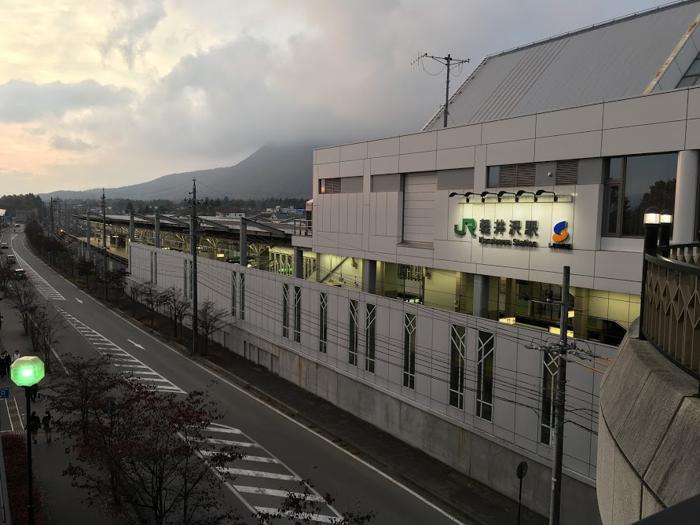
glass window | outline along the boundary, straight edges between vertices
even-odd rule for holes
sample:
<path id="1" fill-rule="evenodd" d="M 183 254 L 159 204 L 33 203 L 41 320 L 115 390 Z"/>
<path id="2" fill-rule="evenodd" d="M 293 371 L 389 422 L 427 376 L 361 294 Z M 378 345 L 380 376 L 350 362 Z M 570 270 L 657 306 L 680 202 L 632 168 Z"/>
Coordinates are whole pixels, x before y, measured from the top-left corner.
<path id="1" fill-rule="evenodd" d="M 231 272 L 231 314 L 234 319 L 236 318 L 236 297 L 237 293 L 236 288 L 237 275 L 236 272 Z"/>
<path id="2" fill-rule="evenodd" d="M 357 320 L 358 314 L 358 304 L 356 300 L 350 300 L 349 305 L 349 363 L 356 366 L 358 357 L 358 324 Z"/>
<path id="3" fill-rule="evenodd" d="M 415 370 L 416 336 L 416 316 L 407 312 L 404 316 L 404 341 L 403 376 L 403 386 L 413 389 L 415 388 Z"/>
<path id="4" fill-rule="evenodd" d="M 294 290 L 294 340 L 299 343 L 301 339 L 301 288 L 295 285 Z"/>
<path id="5" fill-rule="evenodd" d="M 608 235 L 638 237 L 643 236 L 643 214 L 646 209 L 653 206 L 661 210 L 667 209 L 673 213 L 675 196 L 675 184 L 677 153 L 666 153 L 664 154 L 644 155 L 610 158 L 607 163 L 606 196 L 604 214 L 605 223 L 604 232 Z"/>
<path id="6" fill-rule="evenodd" d="M 499 186 L 499 176 L 500 166 L 489 166 L 487 174 L 487 187 L 492 188 Z"/>
<path id="7" fill-rule="evenodd" d="M 282 305 L 282 336 L 288 339 L 289 335 L 289 288 L 288 284 L 283 284 Z"/>
<path id="8" fill-rule="evenodd" d="M 550 353 L 545 352 L 543 356 L 543 374 L 542 385 L 541 408 L 540 435 L 540 442 L 549 445 L 551 438 L 551 432 L 554 426 L 554 404 L 555 380 L 558 368 L 556 360 Z"/>
<path id="9" fill-rule="evenodd" d="M 686 72 L 679 82 L 677 86 L 678 88 L 696 85 L 700 79 L 700 53 L 691 64 Z"/>
<path id="10" fill-rule="evenodd" d="M 449 404 L 462 410 L 464 406 L 464 373 L 466 357 L 466 330 L 464 326 L 456 325 L 452 325 L 450 332 L 450 371 Z"/>
<path id="11" fill-rule="evenodd" d="M 375 368 L 376 340 L 376 305 L 370 304 L 366 304 L 366 345 L 365 366 L 365 370 L 374 374 Z"/>
<path id="12" fill-rule="evenodd" d="M 493 389 L 494 385 L 493 381 L 494 373 L 493 367 L 494 363 L 494 334 L 483 331 L 479 331 L 478 336 L 477 361 L 477 381 L 476 404 L 476 415 L 481 418 L 490 421 L 492 420 L 493 404 Z"/>
<path id="13" fill-rule="evenodd" d="M 326 353 L 327 349 L 327 329 L 328 331 L 327 322 L 328 318 L 327 299 L 327 293 L 320 293 L 319 312 L 320 321 L 319 346 L 319 351 L 322 353 Z"/>
<path id="14" fill-rule="evenodd" d="M 239 307 L 240 313 L 240 319 L 243 320 L 245 319 L 245 274 L 240 274 L 240 303 L 239 301 L 240 309 Z"/>

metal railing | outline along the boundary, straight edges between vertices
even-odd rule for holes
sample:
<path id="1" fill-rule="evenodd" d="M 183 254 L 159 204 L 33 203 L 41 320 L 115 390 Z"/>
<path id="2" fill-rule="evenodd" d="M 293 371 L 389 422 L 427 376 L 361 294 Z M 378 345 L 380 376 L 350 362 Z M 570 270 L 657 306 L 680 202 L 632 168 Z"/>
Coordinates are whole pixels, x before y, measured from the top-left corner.
<path id="1" fill-rule="evenodd" d="M 700 243 L 691 243 L 689 244 L 685 244 L 673 245 L 669 247 L 669 258 L 673 260 L 695 265 L 700 265 Z"/>
<path id="2" fill-rule="evenodd" d="M 293 224 L 293 236 L 312 236 L 312 219 L 294 219 Z"/>
<path id="3" fill-rule="evenodd" d="M 645 271 L 642 297 L 641 336 L 650 342 L 664 355 L 691 375 L 700 379 L 700 264 L 684 262 L 684 260 L 694 260 L 697 247 L 672 247 L 670 256 L 676 259 L 655 255 L 645 254 Z M 675 253 L 673 248 L 679 248 Z"/>

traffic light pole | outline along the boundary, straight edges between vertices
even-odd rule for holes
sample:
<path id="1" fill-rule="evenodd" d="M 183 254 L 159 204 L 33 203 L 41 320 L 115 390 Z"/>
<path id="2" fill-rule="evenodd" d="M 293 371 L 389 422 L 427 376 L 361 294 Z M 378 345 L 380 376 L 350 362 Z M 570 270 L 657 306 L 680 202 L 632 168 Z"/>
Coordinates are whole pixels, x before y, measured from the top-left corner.
<path id="1" fill-rule="evenodd" d="M 32 456 L 32 445 L 30 420 L 31 414 L 31 400 L 30 387 L 24 387 L 26 399 L 26 422 L 25 426 L 26 430 L 27 450 L 27 486 L 28 490 L 27 499 L 27 505 L 28 525 L 34 525 L 33 485 Z"/>

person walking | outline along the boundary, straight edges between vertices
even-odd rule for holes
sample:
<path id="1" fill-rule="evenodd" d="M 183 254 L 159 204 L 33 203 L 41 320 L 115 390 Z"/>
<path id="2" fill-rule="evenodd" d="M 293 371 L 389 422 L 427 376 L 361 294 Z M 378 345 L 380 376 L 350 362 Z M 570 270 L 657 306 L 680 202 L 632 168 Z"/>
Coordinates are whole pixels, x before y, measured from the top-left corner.
<path id="1" fill-rule="evenodd" d="M 4 379 L 5 377 L 8 373 L 8 368 L 7 368 L 5 359 L 8 355 L 6 351 L 4 349 L 0 355 L 0 378 Z"/>
<path id="2" fill-rule="evenodd" d="M 21 355 L 19 351 L 20 350 L 16 350 L 12 358 L 12 363 L 21 357 Z"/>
<path id="3" fill-rule="evenodd" d="M 34 410 L 29 419 L 29 430 L 34 444 L 37 444 L 37 438 L 38 432 L 41 426 L 41 420 Z"/>
<path id="4" fill-rule="evenodd" d="M 52 439 L 52 417 L 49 411 L 47 410 L 41 421 L 43 429 L 45 433 L 46 441 L 47 443 L 51 443 Z"/>
<path id="5" fill-rule="evenodd" d="M 10 369 L 12 361 L 12 357 L 10 355 L 7 351 L 4 351 L 4 358 L 3 356 L 2 361 L 0 364 L 4 369 L 5 370 L 5 374 L 9 376 L 10 374 Z"/>

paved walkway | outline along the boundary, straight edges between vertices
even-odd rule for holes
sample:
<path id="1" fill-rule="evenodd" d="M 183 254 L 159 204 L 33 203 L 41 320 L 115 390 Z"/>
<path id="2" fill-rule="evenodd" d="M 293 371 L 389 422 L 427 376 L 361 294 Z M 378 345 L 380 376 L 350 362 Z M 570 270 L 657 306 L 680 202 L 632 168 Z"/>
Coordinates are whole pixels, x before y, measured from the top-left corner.
<path id="1" fill-rule="evenodd" d="M 71 486 L 70 479 L 61 474 L 68 464 L 70 457 L 66 452 L 67 443 L 63 442 L 55 435 L 52 443 L 48 444 L 42 430 L 38 437 L 38 444 L 33 447 L 33 470 L 36 484 L 44 500 L 50 524 L 60 525 L 71 523 L 88 523 L 92 525 L 118 525 L 128 523 L 111 516 L 105 509 L 89 506 L 82 501 L 85 495 L 84 491 Z M 11 353 L 18 349 L 22 355 L 32 355 L 31 344 L 28 336 L 24 336 L 18 313 L 10 299 L 2 299 L 0 303 L 0 313 L 4 317 L 0 331 L 0 349 L 5 348 Z M 24 390 L 13 385 L 7 377 L 0 380 L 0 387 L 10 386 L 12 398 L 8 400 L 0 400 L 0 432 L 23 431 L 26 419 Z M 45 407 L 40 395 L 38 401 L 32 404 L 32 409 L 41 417 L 44 413 Z"/>

